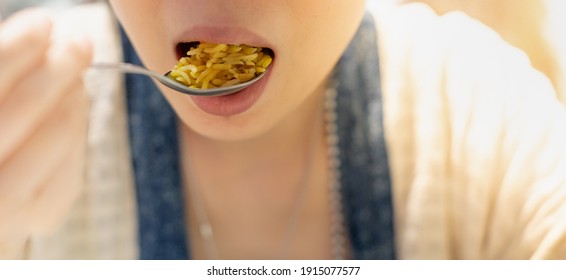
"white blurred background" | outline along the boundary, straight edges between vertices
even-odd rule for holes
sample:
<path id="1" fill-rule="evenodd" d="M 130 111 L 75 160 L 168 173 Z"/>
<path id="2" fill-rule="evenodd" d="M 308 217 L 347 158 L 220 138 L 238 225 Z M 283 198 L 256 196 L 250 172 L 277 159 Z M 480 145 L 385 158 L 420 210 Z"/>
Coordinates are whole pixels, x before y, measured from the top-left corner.
<path id="1" fill-rule="evenodd" d="M 0 0 L 0 11 L 4 17 L 5 16 L 23 8 L 38 5 L 55 9 L 59 9 L 86 2 L 94 2 L 89 0 Z"/>

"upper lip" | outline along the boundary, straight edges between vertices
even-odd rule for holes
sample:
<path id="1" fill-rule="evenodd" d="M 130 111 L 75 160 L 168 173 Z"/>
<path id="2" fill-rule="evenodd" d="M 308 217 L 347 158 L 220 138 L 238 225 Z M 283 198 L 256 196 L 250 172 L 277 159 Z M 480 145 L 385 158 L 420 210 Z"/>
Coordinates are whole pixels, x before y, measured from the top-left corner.
<path id="1" fill-rule="evenodd" d="M 275 52 L 276 52 L 274 45 L 265 38 L 254 32 L 245 28 L 226 26 L 210 26 L 198 25 L 190 28 L 181 33 L 174 43 L 174 48 L 176 48 L 179 43 L 185 43 L 198 41 L 201 42 L 221 44 L 219 43 L 228 44 L 244 44 L 256 47 L 268 48 Z"/>

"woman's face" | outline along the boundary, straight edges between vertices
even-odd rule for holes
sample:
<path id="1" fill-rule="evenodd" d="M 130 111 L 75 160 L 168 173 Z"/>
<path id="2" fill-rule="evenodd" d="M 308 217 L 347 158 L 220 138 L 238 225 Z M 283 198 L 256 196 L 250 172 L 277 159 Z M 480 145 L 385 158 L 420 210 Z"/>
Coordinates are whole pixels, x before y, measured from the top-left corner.
<path id="1" fill-rule="evenodd" d="M 245 44 L 273 49 L 275 57 L 269 72 L 262 81 L 247 90 L 231 96 L 208 98 L 194 98 L 175 92 L 160 85 L 161 90 L 177 112 L 180 119 L 192 130 L 205 136 L 220 140 L 235 140 L 251 138 L 267 131 L 298 109 L 308 97 L 321 87 L 355 32 L 363 14 L 366 0 L 154 0 L 110 0 L 113 8 L 145 65 L 149 68 L 161 73 L 168 72 L 180 57 L 179 43 L 197 41 L 213 43 Z"/>

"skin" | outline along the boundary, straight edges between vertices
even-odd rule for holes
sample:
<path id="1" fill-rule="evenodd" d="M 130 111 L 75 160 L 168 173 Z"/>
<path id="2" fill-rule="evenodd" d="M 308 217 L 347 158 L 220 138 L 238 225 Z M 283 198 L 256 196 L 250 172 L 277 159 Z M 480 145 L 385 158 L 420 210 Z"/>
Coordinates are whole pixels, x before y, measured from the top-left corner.
<path id="1" fill-rule="evenodd" d="M 112 6 L 144 63 L 148 68 L 165 73 L 177 62 L 175 47 L 179 40 L 196 39 L 183 32 L 195 26 L 204 25 L 216 27 L 233 26 L 251 31 L 262 37 L 275 52 L 275 58 L 270 79 L 256 103 L 246 111 L 237 115 L 221 116 L 208 114 L 195 105 L 191 99 L 161 86 L 160 89 L 174 108 L 180 120 L 183 171 L 187 201 L 197 190 L 215 232 L 214 241 L 221 258 L 330 258 L 329 222 L 326 144 L 322 119 L 324 94 L 328 77 L 356 30 L 363 15 L 365 1 L 321 0 L 228 1 L 224 0 L 136 1 L 135 7 L 128 0 L 110 0 Z M 196 231 L 197 225 L 193 203 L 188 202 L 189 228 L 193 258 L 207 258 L 205 242 Z M 289 220 L 297 198 L 303 188 L 307 188 L 300 212 L 297 229 L 291 233 L 292 241 L 287 253 L 279 255 L 289 224 Z M 236 33 L 234 42 L 214 42 L 219 43 L 240 43 Z"/>
<path id="2" fill-rule="evenodd" d="M 363 12 L 364 1 L 302 1 L 298 0 L 278 1 L 201 1 L 197 0 L 183 1 L 157 1 L 145 0 L 136 2 L 134 10 L 130 1 L 116 0 L 110 2 L 146 66 L 161 73 L 168 71 L 176 63 L 177 58 L 173 48 L 185 30 L 197 25 L 223 26 L 233 25 L 253 31 L 263 37 L 272 44 L 277 58 L 275 72 L 264 94 L 255 106 L 246 112 L 232 117 L 220 117 L 207 114 L 198 109 L 186 96 L 180 95 L 168 89 L 161 88 L 185 124 L 197 133 L 219 140 L 236 140 L 253 138 L 269 130 L 284 119 L 304 102 L 320 84 L 329 73 L 355 31 Z"/>
<path id="3" fill-rule="evenodd" d="M 90 44 L 86 40 L 61 37 L 53 38 L 54 22 L 45 12 L 37 10 L 27 10 L 11 17 L 0 23 L 0 130 L 2 134 L 0 138 L 0 242 L 7 239 L 49 232 L 57 228 L 66 215 L 79 193 L 83 178 L 84 156 L 86 137 L 88 98 L 83 92 L 82 73 L 89 65 L 92 57 Z M 68 75 L 59 75 L 64 72 Z"/>
<path id="4" fill-rule="evenodd" d="M 184 31 L 195 25 L 219 26 L 226 24 L 249 30 L 261 36 L 276 55 L 271 77 L 258 101 L 249 110 L 237 115 L 222 117 L 208 114 L 197 107 L 185 96 L 163 89 L 164 94 L 176 110 L 180 120 L 183 172 L 187 194 L 190 186 L 198 191 L 215 229 L 215 240 L 222 258 L 330 258 L 329 222 L 326 144 L 322 119 L 325 83 L 333 67 L 356 30 L 363 13 L 364 1 L 320 0 L 307 2 L 298 0 L 278 1 L 137 1 L 133 10 L 132 1 L 118 0 L 111 2 L 144 62 L 150 69 L 165 72 L 177 61 L 174 48 Z M 71 206 L 78 196 L 84 173 L 88 99 L 83 90 L 82 73 L 92 62 L 92 49 L 87 40 L 52 35 L 58 24 L 42 11 L 27 10 L 0 22 L 0 127 L 3 136 L 0 143 L 0 241 L 52 231 L 63 221 Z M 194 258 L 206 258 L 204 244 L 197 233 L 193 205 L 189 203 L 187 216 Z M 299 211 L 296 230 L 287 235 L 292 209 Z M 282 245 L 288 236 L 291 241 L 289 246 Z M 41 85 L 41 95 L 37 91 L 37 85 Z"/>

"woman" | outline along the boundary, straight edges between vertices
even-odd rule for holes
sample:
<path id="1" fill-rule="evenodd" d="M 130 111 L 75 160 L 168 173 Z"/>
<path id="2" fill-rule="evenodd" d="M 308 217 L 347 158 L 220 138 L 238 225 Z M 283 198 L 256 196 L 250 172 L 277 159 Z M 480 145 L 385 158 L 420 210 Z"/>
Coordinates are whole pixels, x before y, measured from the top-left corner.
<path id="1" fill-rule="evenodd" d="M 459 13 L 438 18 L 427 6 L 380 7 L 364 17 L 364 1 L 181 1 L 137 1 L 109 1 L 124 30 L 118 44 L 104 7 L 77 11 L 50 36 L 49 19 L 33 11 L 15 16 L 1 26 L 0 126 L 7 133 L 0 146 L 0 177 L 2 181 L 1 220 L 4 252 L 8 258 L 211 258 L 234 259 L 421 258 L 564 258 L 564 248 L 565 152 L 565 109 L 555 100 L 549 81 L 532 69 L 524 55 L 504 43 L 489 30 Z M 112 51 L 122 45 L 123 60 L 165 73 L 176 63 L 183 42 L 241 43 L 271 48 L 276 56 L 267 77 L 252 89 L 224 98 L 191 98 L 138 77 L 125 78 L 126 101 L 124 105 L 112 76 L 86 78 L 93 96 L 88 159 L 83 157 L 86 97 L 77 93 L 81 83 L 80 74 L 90 64 L 92 51 L 86 42 L 69 40 L 64 26 L 90 31 L 98 61 L 117 59 Z M 77 201 L 65 226 L 55 227 L 68 212 L 81 186 L 81 166 L 87 161 L 87 193 Z M 129 184 L 135 185 L 136 200 L 134 208 Z M 127 125 L 117 110 L 128 109 Z M 55 235 L 43 234 L 49 229 L 59 229 Z"/>

